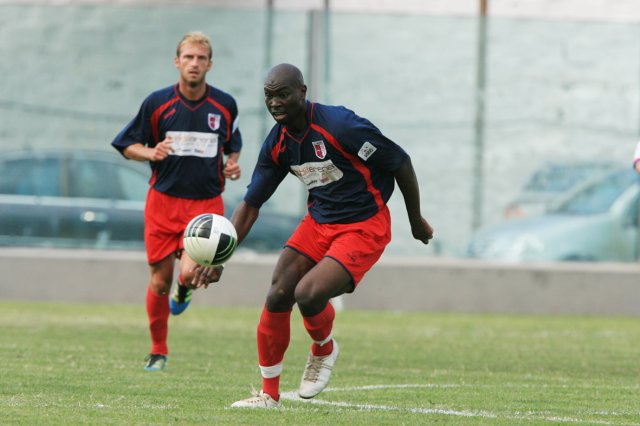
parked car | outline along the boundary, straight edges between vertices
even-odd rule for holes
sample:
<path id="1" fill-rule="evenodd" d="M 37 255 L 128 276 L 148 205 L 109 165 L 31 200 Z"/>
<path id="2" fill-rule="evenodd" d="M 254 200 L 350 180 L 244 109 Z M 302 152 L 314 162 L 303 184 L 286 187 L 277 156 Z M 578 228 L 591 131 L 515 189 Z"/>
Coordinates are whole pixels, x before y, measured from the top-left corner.
<path id="1" fill-rule="evenodd" d="M 569 198 L 576 192 L 619 167 L 613 164 L 604 162 L 572 162 L 570 163 L 551 163 L 534 172 L 523 187 L 519 195 L 504 208 L 504 218 L 510 219 L 543 214 L 555 208 Z"/>
<path id="2" fill-rule="evenodd" d="M 27 150 L 2 153 L 0 157 L 0 246 L 58 247 L 65 248 L 143 249 L 143 212 L 150 174 L 150 170 L 147 164 L 134 161 L 127 161 L 115 152 L 65 149 L 52 150 Z M 299 222 L 299 218 L 272 211 L 264 206 L 257 221 L 241 247 L 263 252 L 280 249 Z M 226 211 L 230 214 L 233 210 L 234 205 L 227 205 Z"/>
<path id="3" fill-rule="evenodd" d="M 640 187 L 639 178 L 634 170 L 630 167 L 612 172 L 583 188 L 547 214 L 536 217 L 508 220 L 499 225 L 483 229 L 474 234 L 468 247 L 468 256 L 476 258 L 516 261 L 636 261 L 638 253 L 638 204 L 640 197 Z"/>

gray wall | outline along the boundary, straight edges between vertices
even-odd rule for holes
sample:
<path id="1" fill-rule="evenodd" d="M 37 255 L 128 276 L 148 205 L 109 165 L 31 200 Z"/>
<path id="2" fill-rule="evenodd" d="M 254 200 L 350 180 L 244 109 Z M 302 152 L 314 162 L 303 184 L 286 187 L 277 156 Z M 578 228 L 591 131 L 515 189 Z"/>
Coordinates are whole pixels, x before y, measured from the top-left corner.
<path id="1" fill-rule="evenodd" d="M 346 309 L 363 309 L 491 313 L 615 315 L 640 316 L 640 296 L 638 290 L 639 264 L 596 264 L 568 263 L 529 265 L 500 264 L 456 259 L 415 259 L 383 258 L 365 278 L 354 294 L 344 296 L 339 302 Z M 0 300 L 40 300 L 121 303 L 144 303 L 148 274 L 144 252 L 129 252 L 24 249 L 0 249 Z M 276 257 L 237 252 L 225 270 L 222 283 L 196 293 L 193 304 L 203 306 L 262 306 Z"/>

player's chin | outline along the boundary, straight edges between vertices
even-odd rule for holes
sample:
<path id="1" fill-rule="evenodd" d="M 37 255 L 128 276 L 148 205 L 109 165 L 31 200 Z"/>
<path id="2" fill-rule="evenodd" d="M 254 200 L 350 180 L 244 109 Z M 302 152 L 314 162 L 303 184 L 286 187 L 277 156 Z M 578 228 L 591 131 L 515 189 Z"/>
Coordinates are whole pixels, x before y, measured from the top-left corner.
<path id="1" fill-rule="evenodd" d="M 196 88 L 203 84 L 204 80 L 205 79 L 201 77 L 203 76 L 199 76 L 197 77 L 191 77 L 187 82 L 188 85 L 192 88 Z"/>

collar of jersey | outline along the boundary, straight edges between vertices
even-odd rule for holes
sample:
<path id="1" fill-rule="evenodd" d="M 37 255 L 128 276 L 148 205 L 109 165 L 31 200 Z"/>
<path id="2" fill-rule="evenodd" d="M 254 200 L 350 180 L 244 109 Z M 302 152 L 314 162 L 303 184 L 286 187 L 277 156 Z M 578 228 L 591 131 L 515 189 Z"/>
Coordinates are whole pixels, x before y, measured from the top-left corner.
<path id="1" fill-rule="evenodd" d="M 206 90 L 204 95 L 201 99 L 194 101 L 187 99 L 179 90 L 177 83 L 174 87 L 174 91 L 176 95 L 182 104 L 187 108 L 192 111 L 197 110 L 206 100 L 209 96 L 210 92 L 210 88 L 209 85 L 206 85 Z"/>
<path id="2" fill-rule="evenodd" d="M 308 134 L 312 126 L 313 109 L 315 104 L 307 100 L 306 103 L 307 106 L 308 122 L 307 126 L 303 130 L 299 132 L 293 133 L 285 126 L 283 126 L 283 130 L 285 134 L 296 142 L 302 144 L 304 140 Z"/>

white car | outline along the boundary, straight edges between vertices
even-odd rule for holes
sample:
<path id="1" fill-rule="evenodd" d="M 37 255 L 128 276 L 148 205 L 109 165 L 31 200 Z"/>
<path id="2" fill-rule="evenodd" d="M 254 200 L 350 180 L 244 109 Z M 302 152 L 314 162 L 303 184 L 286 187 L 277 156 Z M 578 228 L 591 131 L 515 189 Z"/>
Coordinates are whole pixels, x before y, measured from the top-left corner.
<path id="1" fill-rule="evenodd" d="M 543 215 L 525 218 L 508 220 L 498 225 L 479 230 L 472 236 L 468 249 L 468 256 L 476 258 L 511 261 L 618 261 L 627 262 L 636 261 L 638 257 L 638 205 L 640 198 L 640 178 L 631 166 L 627 169 L 611 172 L 581 189 L 560 205 Z"/>
<path id="2" fill-rule="evenodd" d="M 504 217 L 508 219 L 519 218 L 543 214 L 555 208 L 578 191 L 601 178 L 606 174 L 617 169 L 613 164 L 596 162 L 573 162 L 571 163 L 550 163 L 533 173 L 522 189 L 519 195 L 504 208 Z"/>

